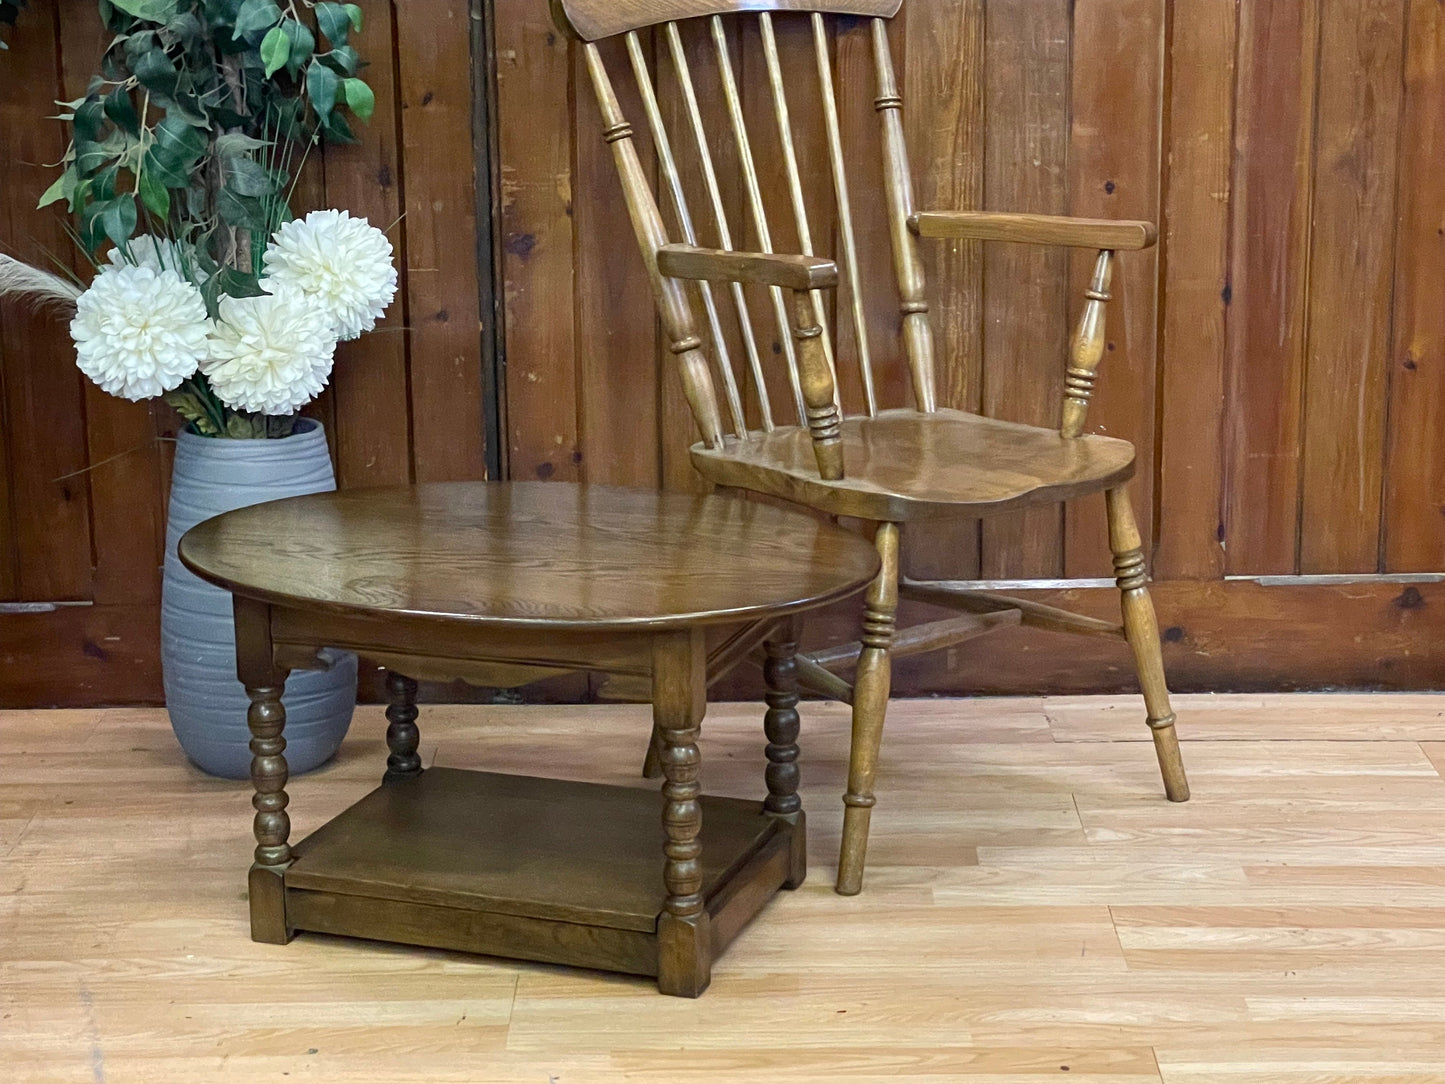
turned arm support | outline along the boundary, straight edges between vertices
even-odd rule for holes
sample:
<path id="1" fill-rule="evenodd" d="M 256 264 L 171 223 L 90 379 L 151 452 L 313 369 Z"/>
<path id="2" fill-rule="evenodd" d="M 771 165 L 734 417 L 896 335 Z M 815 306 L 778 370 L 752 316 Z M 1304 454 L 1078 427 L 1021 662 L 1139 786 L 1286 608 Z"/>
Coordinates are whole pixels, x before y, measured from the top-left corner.
<path id="1" fill-rule="evenodd" d="M 975 211 L 918 212 L 908 218 L 908 226 L 919 238 L 933 239 L 993 241 L 1065 246 L 1116 251 L 1131 251 L 1150 248 L 1157 242 L 1157 230 L 1153 223 L 1141 221 L 1091 219 L 1049 215 Z"/>
<path id="2" fill-rule="evenodd" d="M 812 291 L 838 286 L 838 267 L 832 260 L 804 256 L 717 250 L 670 243 L 657 249 L 657 266 L 662 275 L 677 279 L 740 282 L 790 289 L 794 300 L 792 329 L 796 344 L 798 374 L 820 478 L 833 482 L 844 477 L 840 411 L 837 402 L 835 377 L 827 357 Z"/>

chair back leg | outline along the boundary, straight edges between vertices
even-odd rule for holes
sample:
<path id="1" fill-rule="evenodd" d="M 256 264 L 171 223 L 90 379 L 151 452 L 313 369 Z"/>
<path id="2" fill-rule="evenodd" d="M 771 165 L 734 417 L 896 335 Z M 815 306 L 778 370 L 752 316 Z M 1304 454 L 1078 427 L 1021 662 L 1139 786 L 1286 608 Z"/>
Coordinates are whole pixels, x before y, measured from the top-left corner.
<path id="1" fill-rule="evenodd" d="M 895 636 L 898 598 L 899 528 L 896 523 L 883 523 L 878 526 L 875 541 L 883 567 L 866 594 L 862 642 L 863 646 L 857 669 L 852 709 L 852 737 L 841 849 L 836 890 L 841 895 L 854 895 L 861 891 L 872 808 L 876 803 L 873 788 L 891 682 L 890 650 Z"/>
<path id="2" fill-rule="evenodd" d="M 1175 716 L 1171 709 L 1164 671 L 1157 619 L 1147 587 L 1146 565 L 1140 537 L 1127 490 L 1120 487 L 1108 491 L 1106 496 L 1110 541 L 1117 583 L 1122 595 L 1122 614 L 1126 637 L 1135 657 L 1139 679 L 1167 796 L 1171 801 L 1182 802 L 1189 799 L 1189 788 L 1175 730 Z"/>

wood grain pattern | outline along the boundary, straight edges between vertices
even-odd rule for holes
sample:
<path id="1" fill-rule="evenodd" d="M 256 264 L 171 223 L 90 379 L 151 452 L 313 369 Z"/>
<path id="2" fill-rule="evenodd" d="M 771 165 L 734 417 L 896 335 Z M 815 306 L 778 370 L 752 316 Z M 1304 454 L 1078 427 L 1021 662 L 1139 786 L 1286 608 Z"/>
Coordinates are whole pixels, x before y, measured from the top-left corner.
<path id="1" fill-rule="evenodd" d="M 339 347 L 333 384 L 334 420 L 330 425 L 339 486 L 402 484 L 412 480 L 412 415 L 398 406 L 409 401 L 408 328 L 411 297 L 405 288 L 376 332 Z M 408 230 L 415 224 L 419 240 L 426 235 L 426 219 L 413 223 L 410 216 L 402 219 L 401 186 L 405 153 L 400 125 L 407 104 L 400 96 L 392 22 L 393 4 L 387 0 L 370 0 L 362 6 L 364 32 L 359 44 L 374 61 L 366 75 L 376 97 L 372 120 L 360 129 L 358 145 L 328 147 L 324 153 L 325 183 L 322 206 L 344 208 L 387 231 L 398 252 L 408 252 Z M 416 343 L 431 350 L 424 336 Z M 474 262 L 460 277 L 474 273 Z M 418 379 L 427 380 L 419 366 Z"/>
<path id="2" fill-rule="evenodd" d="M 1310 244 L 1320 0 L 1252 0 L 1241 5 L 1232 220 L 1226 416 L 1225 513 L 1226 572 L 1233 574 L 1289 574 L 1296 571 L 1299 522 L 1299 470 L 1307 298 L 1310 290 Z"/>
<path id="3" fill-rule="evenodd" d="M 760 504 L 604 487 L 455 483 L 321 495 L 238 510 L 203 524 L 183 538 L 182 558 L 197 575 L 255 598 L 329 612 L 412 615 L 511 628 L 666 628 L 746 619 L 759 605 L 782 611 L 845 595 L 871 579 L 877 563 L 866 543 L 809 517 Z M 652 569 L 650 578 L 638 579 L 641 568 Z"/>
<path id="4" fill-rule="evenodd" d="M 1239 11 L 1237 0 L 1199 0 L 1175 6 L 1170 30 L 1167 114 L 1169 118 L 1164 215 L 1166 237 L 1162 253 L 1164 305 L 1160 341 L 1160 413 L 1157 424 L 1165 435 L 1159 446 L 1159 528 L 1153 570 L 1158 578 L 1219 579 L 1224 573 L 1224 427 L 1231 195 L 1236 78 L 1235 65 Z"/>
<path id="5" fill-rule="evenodd" d="M 985 72 L 986 150 L 984 205 L 986 209 L 1022 213 L 1060 214 L 1067 212 L 1067 176 L 1070 4 L 1063 0 L 1049 0 L 1035 5 L 986 4 Z M 984 247 L 982 412 L 1008 421 L 1048 426 L 1055 424 L 1067 349 L 1067 253 L 1060 249 L 997 245 Z M 986 578 L 1057 576 L 1063 573 L 1062 508 L 1044 507 L 982 523 L 981 574 Z"/>
<path id="6" fill-rule="evenodd" d="M 1308 574 L 1378 571 L 1385 431 L 1384 403 L 1389 369 L 1393 238 L 1396 221 L 1396 155 L 1398 151 L 1404 6 L 1399 0 L 1346 4 L 1326 0 L 1322 8 L 1310 305 L 1301 490 L 1300 572 Z M 1353 299 L 1348 309 L 1338 300 Z"/>
<path id="7" fill-rule="evenodd" d="M 178 758 L 161 710 L 7 714 L 0 721 L 0 758 L 30 762 L 26 777 L 0 777 L 0 918 L 9 966 L 0 1056 L 15 1079 L 93 1079 L 96 1058 L 110 1080 L 227 1084 L 308 1073 L 325 1081 L 430 1084 L 484 1065 L 488 1084 L 532 1084 L 549 1074 L 604 1084 L 678 1080 L 677 1027 L 687 1026 L 689 1071 L 721 1084 L 756 1084 L 786 1058 L 790 1080 L 811 1084 L 909 1077 L 979 1080 L 1275 1084 L 1325 1078 L 1370 1084 L 1431 1080 L 1445 1044 L 1439 958 L 1445 923 L 1440 897 L 1445 785 L 1436 696 L 1179 697 L 1175 707 L 1194 722 L 1186 754 L 1216 799 L 1169 807 L 1154 799 L 1133 699 L 951 700 L 900 705 L 884 771 L 917 781 L 916 791 L 876 810 L 868 891 L 848 902 L 830 891 L 847 729 L 846 709 L 805 703 L 803 803 L 809 809 L 814 876 L 798 892 L 781 895 L 717 965 L 707 998 L 697 1004 L 660 1000 L 648 981 L 306 937 L 278 950 L 250 944 L 235 863 L 249 851 L 244 794 L 199 777 Z M 422 749 L 439 767 L 527 773 L 542 758 L 572 779 L 633 782 L 646 707 L 438 707 Z M 293 812 L 302 835 L 350 805 L 386 754 L 380 708 L 364 708 L 335 763 L 296 782 Z M 750 704 L 712 706 L 703 740 L 709 790 L 758 794 L 759 708 Z M 146 833 L 161 815 L 184 820 L 184 833 Z M 115 907 L 117 889 L 135 893 L 128 907 Z"/>
<path id="8" fill-rule="evenodd" d="M 800 255 L 729 251 L 674 244 L 662 247 L 658 253 L 659 270 L 671 277 L 720 282 L 736 281 L 805 291 L 836 287 L 839 278 L 837 265 L 831 260 Z"/>
<path id="9" fill-rule="evenodd" d="M 1077 218 L 985 211 L 925 211 L 908 217 L 909 227 L 921 237 L 939 239 L 964 239 L 1116 250 L 1138 250 L 1154 246 L 1157 239 L 1157 229 L 1152 222 Z"/>
<path id="10" fill-rule="evenodd" d="M 406 274 L 412 367 L 411 394 L 414 474 L 418 481 L 446 481 L 484 478 L 486 474 L 482 401 L 480 312 L 474 155 L 468 154 L 445 167 L 415 170 L 404 188 L 407 223 Z M 402 140 L 408 160 L 423 163 L 446 148 L 471 148 L 473 143 L 470 4 L 465 0 L 436 0 L 425 10 L 396 20 Z"/>
<path id="11" fill-rule="evenodd" d="M 1439 6 L 1413 0 L 1409 3 L 1404 114 L 1401 124 L 1400 201 L 1395 267 L 1393 342 L 1389 359 L 1390 381 L 1383 568 L 1393 572 L 1434 570 L 1445 566 L 1445 473 L 1433 467 L 1445 458 L 1445 413 L 1445 306 L 1440 305 L 1438 285 L 1445 278 L 1445 187 L 1438 183 L 1437 164 L 1445 158 L 1445 13 Z"/>
<path id="12" fill-rule="evenodd" d="M 1161 0 L 1078 0 L 1074 6 L 1070 103 L 1072 128 L 1068 155 L 1069 213 L 1087 217 L 1154 220 L 1159 214 L 1165 5 Z M 1091 430 L 1136 443 L 1140 466 L 1129 488 L 1136 506 L 1153 509 L 1154 450 L 1158 314 L 1157 251 L 1151 250 L 1120 258 L 1113 281 L 1106 358 L 1090 412 Z M 1065 510 L 1064 571 L 1070 576 L 1095 576 L 1109 566 L 1107 519 L 1099 497 L 1073 503 Z M 1071 312 L 1076 313 L 1094 265 L 1091 254 L 1077 251 L 1072 259 Z M 1146 554 L 1153 551 L 1153 515 L 1140 522 Z"/>

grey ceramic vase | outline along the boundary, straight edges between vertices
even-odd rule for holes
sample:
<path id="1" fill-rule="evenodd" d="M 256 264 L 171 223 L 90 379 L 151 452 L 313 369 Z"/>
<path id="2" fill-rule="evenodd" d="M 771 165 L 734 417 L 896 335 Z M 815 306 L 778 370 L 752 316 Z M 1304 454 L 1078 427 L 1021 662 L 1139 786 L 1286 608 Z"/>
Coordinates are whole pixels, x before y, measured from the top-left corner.
<path id="1" fill-rule="evenodd" d="M 184 752 L 202 771 L 226 778 L 247 778 L 250 771 L 249 733 L 246 718 L 249 701 L 237 677 L 231 595 L 204 582 L 180 565 L 176 544 L 188 529 L 220 513 L 281 498 L 335 490 L 335 478 L 322 425 L 310 420 L 300 420 L 292 437 L 270 440 L 205 438 L 182 432 L 177 446 L 168 516 L 161 623 L 163 672 L 167 706 L 174 732 Z M 332 665 L 328 671 L 293 672 L 286 685 L 286 755 L 292 775 L 320 766 L 335 754 L 351 722 L 357 689 L 357 661 L 355 655 L 328 652 Z"/>

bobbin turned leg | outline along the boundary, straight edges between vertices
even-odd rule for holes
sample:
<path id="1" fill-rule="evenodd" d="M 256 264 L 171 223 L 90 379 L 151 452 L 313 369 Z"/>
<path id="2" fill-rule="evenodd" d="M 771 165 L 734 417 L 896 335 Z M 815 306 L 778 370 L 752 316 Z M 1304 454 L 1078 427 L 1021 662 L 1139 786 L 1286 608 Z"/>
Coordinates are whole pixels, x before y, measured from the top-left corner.
<path id="1" fill-rule="evenodd" d="M 662 739 L 661 764 L 665 778 L 663 824 L 666 833 L 664 879 L 667 894 L 657 928 L 659 955 L 658 987 L 662 993 L 687 997 L 699 997 L 709 984 L 712 955 L 710 920 L 702 897 L 700 753 L 697 744 L 706 696 L 705 649 L 700 631 L 660 634 L 653 649 L 653 688 L 654 718 Z"/>
<path id="2" fill-rule="evenodd" d="M 248 880 L 252 938 L 258 942 L 284 944 L 295 934 L 286 919 L 284 874 L 291 862 L 289 800 L 285 787 L 288 777 L 284 732 L 286 715 L 282 700 L 288 671 L 276 665 L 271 636 L 271 608 L 264 603 L 236 596 L 233 600 L 238 675 L 250 701 L 247 717 L 252 757 L 250 773 L 253 785 L 254 833 L 257 844 Z"/>
<path id="3" fill-rule="evenodd" d="M 883 566 L 866 595 L 863 642 L 854 688 L 852 738 L 842 840 L 836 890 L 841 895 L 855 895 L 861 891 L 872 808 L 876 804 L 873 789 L 891 683 L 890 651 L 895 631 L 898 596 L 898 565 L 899 525 L 885 522 L 878 527 L 875 541 Z"/>
<path id="4" fill-rule="evenodd" d="M 1134 653 L 1140 682 L 1167 796 L 1171 801 L 1182 802 L 1189 799 L 1189 788 L 1175 730 L 1175 716 L 1171 709 L 1165 676 L 1156 615 L 1146 585 L 1147 576 L 1140 537 L 1127 491 L 1121 487 L 1107 491 L 1110 542 L 1118 586 L 1122 594 L 1122 614 L 1126 637 Z"/>
<path id="5" fill-rule="evenodd" d="M 423 769 L 418 753 L 419 729 L 415 722 L 418 716 L 416 701 L 418 682 L 389 670 L 385 680 L 389 703 L 386 714 L 389 724 L 385 738 L 390 752 L 383 783 L 390 784 L 413 778 L 421 774 Z"/>
<path id="6" fill-rule="evenodd" d="M 783 887 L 791 889 L 801 886 L 806 876 L 805 817 L 798 792 L 800 774 L 798 769 L 800 718 L 797 708 L 799 700 L 796 657 L 799 632 L 797 623 L 789 620 L 765 643 L 766 661 L 764 665 L 767 711 L 764 718 L 767 764 L 765 778 L 769 794 L 764 803 L 765 811 L 771 816 L 793 826 L 793 846 L 790 858 L 790 874 Z"/>

